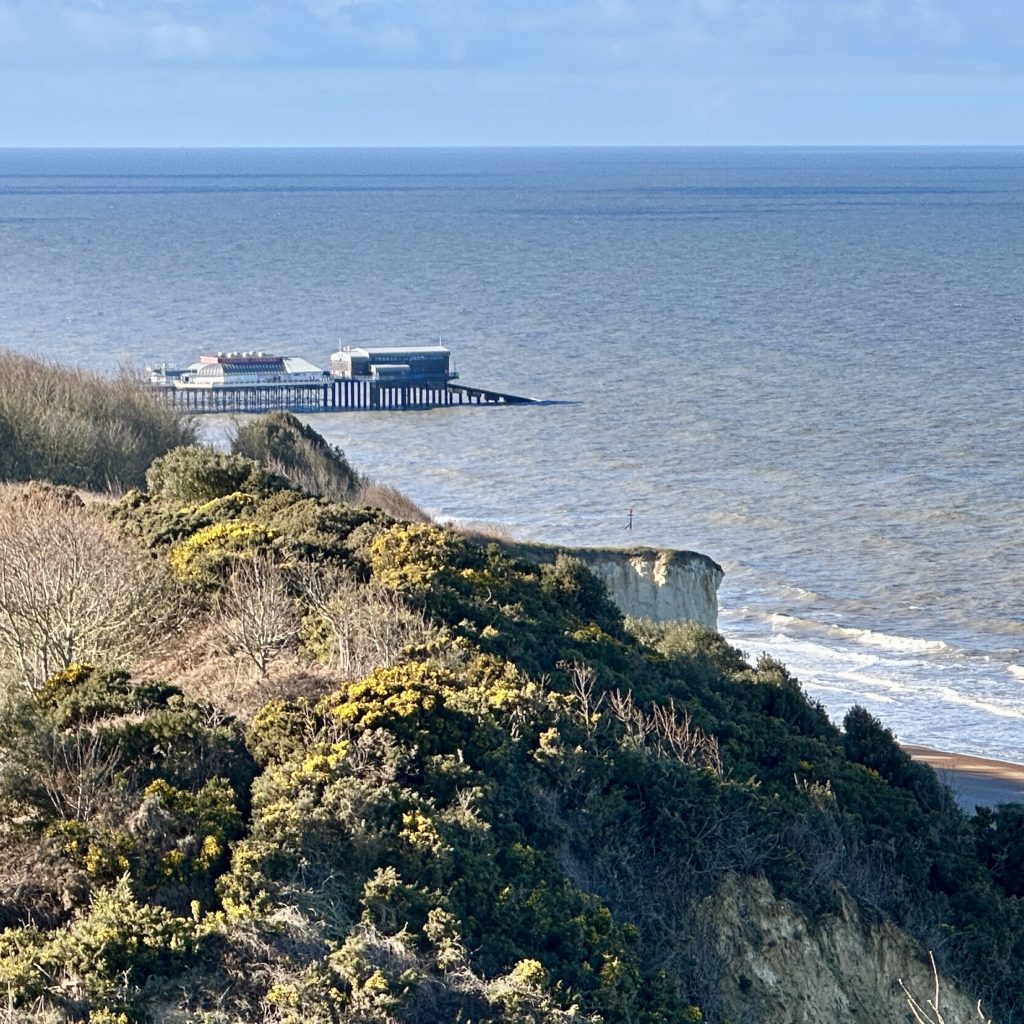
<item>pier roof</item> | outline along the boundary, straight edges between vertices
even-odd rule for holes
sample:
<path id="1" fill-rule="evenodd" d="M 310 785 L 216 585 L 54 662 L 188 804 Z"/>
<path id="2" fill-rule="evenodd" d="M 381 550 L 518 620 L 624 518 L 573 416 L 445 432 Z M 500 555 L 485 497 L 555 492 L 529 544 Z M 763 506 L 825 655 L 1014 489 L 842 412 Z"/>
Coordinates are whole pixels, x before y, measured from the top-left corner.
<path id="1" fill-rule="evenodd" d="M 442 345 L 432 345 L 428 346 L 346 346 L 336 352 L 333 356 L 339 356 L 343 354 L 367 356 L 371 359 L 378 355 L 417 354 L 427 354 L 450 353 L 450 349 Z"/>

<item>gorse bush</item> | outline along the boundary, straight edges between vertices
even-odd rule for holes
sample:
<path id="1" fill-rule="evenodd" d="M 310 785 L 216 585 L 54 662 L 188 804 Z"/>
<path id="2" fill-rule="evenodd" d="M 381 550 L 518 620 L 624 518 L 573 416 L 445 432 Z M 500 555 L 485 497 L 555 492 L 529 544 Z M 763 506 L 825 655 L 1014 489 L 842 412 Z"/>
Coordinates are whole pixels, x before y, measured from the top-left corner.
<path id="1" fill-rule="evenodd" d="M 146 485 L 152 496 L 166 503 L 184 506 L 203 504 L 238 492 L 255 494 L 281 486 L 271 480 L 262 466 L 254 460 L 241 455 L 222 453 L 201 444 L 178 447 L 153 461 L 145 473 Z"/>
<path id="2" fill-rule="evenodd" d="M 143 485 L 145 471 L 155 457 L 194 439 L 191 423 L 163 405 L 138 381 L 127 374 L 111 379 L 0 349 L 0 480 L 28 481 L 40 479 L 95 491 L 118 491 Z"/>
<path id="3" fill-rule="evenodd" d="M 910 763 L 883 725 L 858 708 L 838 730 L 779 662 L 765 656 L 752 663 L 714 631 L 623 620 L 600 583 L 571 555 L 541 566 L 436 526 L 396 522 L 382 513 L 304 494 L 246 456 L 184 447 L 157 461 L 147 493 L 131 492 L 110 508 L 104 525 L 181 583 L 194 603 L 187 644 L 210 644 L 269 676 L 285 650 L 333 668 L 315 688 L 278 692 L 242 724 L 166 681 L 72 664 L 8 704 L 0 726 L 0 799 L 8 814 L 0 842 L 0 980 L 16 1013 L 130 1022 L 420 1024 L 454 1020 L 484 1024 L 668 1024 L 762 1019 L 751 980 L 746 1005 L 730 1003 L 722 980 L 731 967 L 716 938 L 713 908 L 724 886 L 757 876 L 816 923 L 842 907 L 845 890 L 871 919 L 896 923 L 925 940 L 941 939 L 944 968 L 969 981 L 1004 1024 L 1021 1020 L 1024 967 L 1020 816 L 1004 809 L 968 820 L 927 769 Z"/>

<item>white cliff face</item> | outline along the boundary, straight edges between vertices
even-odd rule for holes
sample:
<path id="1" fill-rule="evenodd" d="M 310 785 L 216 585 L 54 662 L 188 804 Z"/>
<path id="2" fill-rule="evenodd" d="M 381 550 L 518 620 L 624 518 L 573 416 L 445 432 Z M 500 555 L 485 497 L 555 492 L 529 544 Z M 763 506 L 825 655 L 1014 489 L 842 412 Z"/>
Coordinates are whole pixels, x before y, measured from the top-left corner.
<path id="1" fill-rule="evenodd" d="M 904 1024 L 911 1019 L 900 979 L 923 1007 L 934 995 L 934 981 L 926 954 L 908 935 L 889 923 L 865 923 L 852 900 L 841 894 L 839 911 L 811 924 L 788 902 L 776 899 L 764 879 L 730 878 L 708 907 L 723 967 L 723 1007 L 730 1019 L 768 1024 Z M 949 982 L 941 982 L 940 1008 L 947 1024 L 968 1024 L 979 1020 L 974 1002 Z"/>
<path id="2" fill-rule="evenodd" d="M 648 549 L 623 550 L 575 549 L 570 554 L 581 559 L 605 583 L 612 598 L 625 615 L 662 622 L 675 621 L 693 621 L 711 629 L 717 629 L 717 591 L 724 574 L 720 566 L 706 556 L 692 552 Z"/>

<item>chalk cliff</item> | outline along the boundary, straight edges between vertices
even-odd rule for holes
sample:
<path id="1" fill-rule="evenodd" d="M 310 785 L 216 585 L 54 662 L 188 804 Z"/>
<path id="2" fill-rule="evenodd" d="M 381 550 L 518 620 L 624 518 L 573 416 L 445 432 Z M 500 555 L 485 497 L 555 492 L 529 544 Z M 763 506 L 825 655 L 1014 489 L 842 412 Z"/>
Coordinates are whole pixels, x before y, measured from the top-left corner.
<path id="1" fill-rule="evenodd" d="M 725 1018 L 769 1024 L 904 1024 L 911 1017 L 899 980 L 923 1004 L 934 996 L 934 982 L 926 952 L 892 923 L 864 921 L 852 899 L 840 893 L 838 911 L 811 923 L 789 903 L 775 898 L 766 880 L 732 877 L 707 905 L 722 970 L 722 1007 Z M 946 1022 L 978 1021 L 975 1003 L 950 982 L 942 981 L 940 1006 Z"/>
<path id="2" fill-rule="evenodd" d="M 534 561 L 544 562 L 553 561 L 561 551 L 584 562 L 607 586 L 610 595 L 625 615 L 659 621 L 694 621 L 713 630 L 717 628 L 717 591 L 725 572 L 710 558 L 697 552 L 647 548 L 619 549 L 585 548 L 562 549 L 535 544 L 515 544 L 514 553 Z"/>
<path id="3" fill-rule="evenodd" d="M 612 598 L 626 615 L 658 621 L 694 621 L 712 629 L 717 628 L 717 591 L 724 574 L 720 566 L 708 557 L 694 552 L 642 548 L 626 550 L 576 549 L 571 553 L 585 562 L 592 571 L 604 581 Z"/>

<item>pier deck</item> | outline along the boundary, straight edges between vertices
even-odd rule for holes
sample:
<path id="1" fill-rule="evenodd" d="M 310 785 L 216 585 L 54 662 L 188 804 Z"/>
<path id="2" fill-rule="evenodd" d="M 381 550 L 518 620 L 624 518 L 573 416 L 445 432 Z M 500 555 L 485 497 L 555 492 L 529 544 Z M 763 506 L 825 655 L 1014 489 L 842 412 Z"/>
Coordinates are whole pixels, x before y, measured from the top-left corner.
<path id="1" fill-rule="evenodd" d="M 408 411 L 469 404 L 508 405 L 532 404 L 535 400 L 492 390 L 447 382 L 418 382 L 335 378 L 313 383 L 258 385 L 228 385 L 213 387 L 179 387 L 163 384 L 151 385 L 153 391 L 176 410 L 187 413 L 262 413 L 279 410 L 304 413 L 383 410 Z"/>

